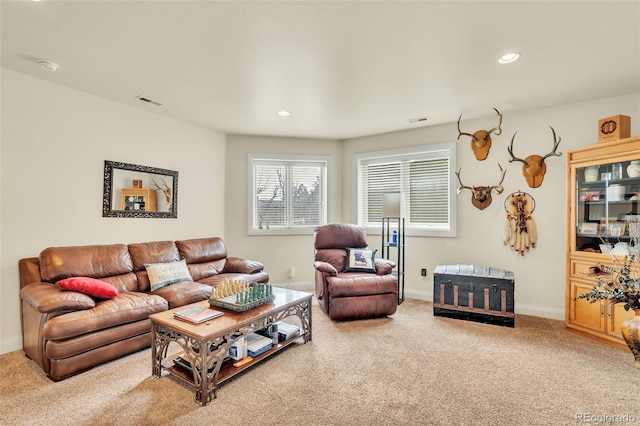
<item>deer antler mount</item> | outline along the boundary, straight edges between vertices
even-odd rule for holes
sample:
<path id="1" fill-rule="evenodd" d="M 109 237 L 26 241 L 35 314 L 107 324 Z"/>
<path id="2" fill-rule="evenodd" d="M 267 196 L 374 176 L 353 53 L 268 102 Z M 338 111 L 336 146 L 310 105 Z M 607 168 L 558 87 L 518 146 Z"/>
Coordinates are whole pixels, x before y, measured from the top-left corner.
<path id="1" fill-rule="evenodd" d="M 458 141 L 462 135 L 471 137 L 471 147 L 477 160 L 481 161 L 486 159 L 488 155 L 492 143 L 491 134 L 500 135 L 502 131 L 501 127 L 502 119 L 501 113 L 495 108 L 493 108 L 499 116 L 499 122 L 497 126 L 489 130 L 479 130 L 473 133 L 473 134 L 462 132 L 460 128 L 460 121 L 462 117 L 462 114 L 460 115 L 457 123 L 459 135 L 458 136 Z"/>
<path id="2" fill-rule="evenodd" d="M 501 178 L 498 184 L 491 186 L 466 186 L 461 182 L 460 173 L 461 169 L 455 172 L 460 186 L 456 189 L 459 195 L 463 189 L 468 189 L 472 191 L 471 203 L 478 209 L 483 210 L 491 204 L 492 200 L 491 192 L 495 189 L 498 194 L 502 193 L 504 189 L 501 185 L 505 178 L 506 170 L 502 168 L 500 164 L 498 164 L 501 172 Z"/>
<path id="3" fill-rule="evenodd" d="M 538 188 L 542 184 L 546 170 L 545 159 L 551 156 L 560 156 L 563 154 L 556 152 L 562 138 L 558 138 L 554 129 L 550 126 L 553 134 L 554 144 L 552 151 L 543 156 L 537 155 L 530 155 L 524 159 L 515 157 L 513 153 L 513 144 L 517 131 L 513 136 L 508 151 L 510 155 L 509 162 L 518 161 L 523 163 L 522 172 L 529 187 L 534 188 Z"/>

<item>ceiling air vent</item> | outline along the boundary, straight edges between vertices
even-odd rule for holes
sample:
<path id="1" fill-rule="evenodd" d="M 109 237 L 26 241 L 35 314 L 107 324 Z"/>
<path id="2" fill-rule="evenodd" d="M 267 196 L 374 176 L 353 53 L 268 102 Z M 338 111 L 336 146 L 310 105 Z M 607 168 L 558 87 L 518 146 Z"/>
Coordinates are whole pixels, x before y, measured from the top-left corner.
<path id="1" fill-rule="evenodd" d="M 162 106 L 163 104 L 157 101 L 150 99 L 146 97 L 141 96 L 137 96 L 134 98 L 144 102 L 152 104 L 156 106 Z"/>
<path id="2" fill-rule="evenodd" d="M 423 117 L 408 119 L 407 122 L 412 124 L 415 123 L 425 122 L 430 120 L 431 119 L 427 116 L 423 116 Z"/>

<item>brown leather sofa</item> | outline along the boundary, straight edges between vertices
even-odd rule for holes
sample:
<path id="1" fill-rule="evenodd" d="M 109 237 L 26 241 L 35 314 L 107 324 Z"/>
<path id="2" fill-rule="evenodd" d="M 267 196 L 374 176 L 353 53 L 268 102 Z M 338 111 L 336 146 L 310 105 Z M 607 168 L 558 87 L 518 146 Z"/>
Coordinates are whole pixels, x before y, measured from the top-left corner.
<path id="1" fill-rule="evenodd" d="M 353 272 L 347 271 L 349 248 L 356 249 L 367 248 L 366 233 L 364 228 L 350 224 L 327 224 L 316 228 L 314 235 L 315 259 L 315 292 L 320 306 L 332 320 L 358 319 L 391 315 L 396 312 L 398 300 L 398 291 L 397 278 L 391 273 L 396 263 L 388 259 L 375 258 L 371 267 L 375 269 L 368 273 L 361 271 Z"/>
<path id="2" fill-rule="evenodd" d="M 36 258 L 28 258 L 19 260 L 23 348 L 25 355 L 37 363 L 52 380 L 58 381 L 79 373 L 99 364 L 150 346 L 151 340 L 149 315 L 209 298 L 213 287 L 227 279 L 241 279 L 249 283 L 267 283 L 269 279 L 262 263 L 228 256 L 226 246 L 220 237 L 176 241 L 162 241 L 131 244 L 120 244 L 47 248 Z M 174 262 L 185 259 L 189 273 L 193 280 L 174 283 L 152 292 L 144 264 Z M 54 283 L 69 277 L 86 277 L 98 279 L 117 287 L 118 295 L 111 299 L 99 299 L 74 291 L 63 290 Z"/>

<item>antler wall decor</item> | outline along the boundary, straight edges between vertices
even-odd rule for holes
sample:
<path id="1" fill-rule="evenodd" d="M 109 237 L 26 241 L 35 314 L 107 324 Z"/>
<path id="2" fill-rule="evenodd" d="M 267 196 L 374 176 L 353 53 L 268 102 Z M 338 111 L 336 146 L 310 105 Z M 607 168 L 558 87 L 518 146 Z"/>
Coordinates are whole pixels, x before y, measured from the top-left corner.
<path id="1" fill-rule="evenodd" d="M 460 186 L 456 189 L 459 195 L 463 189 L 468 189 L 472 191 L 472 196 L 471 201 L 474 206 L 479 209 L 482 210 L 491 204 L 492 200 L 491 192 L 495 189 L 498 194 L 502 193 L 504 189 L 501 185 L 505 178 L 506 170 L 502 168 L 500 164 L 498 164 L 501 172 L 501 177 L 500 181 L 497 185 L 489 186 L 466 186 L 461 182 L 460 173 L 461 169 L 455 172 Z"/>
<path id="2" fill-rule="evenodd" d="M 563 154 L 556 151 L 561 141 L 561 138 L 557 138 L 555 130 L 550 126 L 553 134 L 554 144 L 552 151 L 544 156 L 534 155 L 530 155 L 524 159 L 515 157 L 513 153 L 513 144 L 517 131 L 513 136 L 508 151 L 511 157 L 508 162 L 518 161 L 523 163 L 522 172 L 529 187 L 533 188 L 537 188 L 542 184 L 546 170 L 545 159 L 551 156 L 560 156 Z"/>
<path id="3" fill-rule="evenodd" d="M 535 221 L 531 215 L 535 209 L 535 201 L 531 195 L 518 191 L 509 195 L 505 201 L 505 209 L 507 213 L 506 219 L 503 231 L 503 244 L 507 245 L 519 255 L 524 256 L 526 251 L 533 247 L 535 248 L 537 240 L 537 227 Z"/>
<path id="4" fill-rule="evenodd" d="M 460 115 L 457 123 L 459 132 L 458 141 L 462 135 L 471 137 L 471 147 L 477 160 L 481 161 L 486 159 L 488 155 L 492 143 L 491 134 L 500 135 L 502 131 L 501 127 L 502 119 L 501 113 L 495 108 L 493 108 L 499 116 L 499 122 L 497 126 L 489 130 L 478 130 L 472 134 L 463 132 L 460 129 L 460 122 L 462 115 Z"/>

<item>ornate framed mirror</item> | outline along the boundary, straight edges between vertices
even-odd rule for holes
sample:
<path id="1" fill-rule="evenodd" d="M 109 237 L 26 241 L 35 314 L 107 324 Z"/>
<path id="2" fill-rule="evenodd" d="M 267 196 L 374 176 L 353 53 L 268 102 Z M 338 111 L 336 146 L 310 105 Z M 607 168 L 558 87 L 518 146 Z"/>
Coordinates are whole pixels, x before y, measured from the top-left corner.
<path id="1" fill-rule="evenodd" d="M 178 178 L 178 172 L 170 170 L 146 166 L 125 163 L 105 160 L 104 169 L 103 217 L 146 218 L 177 218 Z"/>

